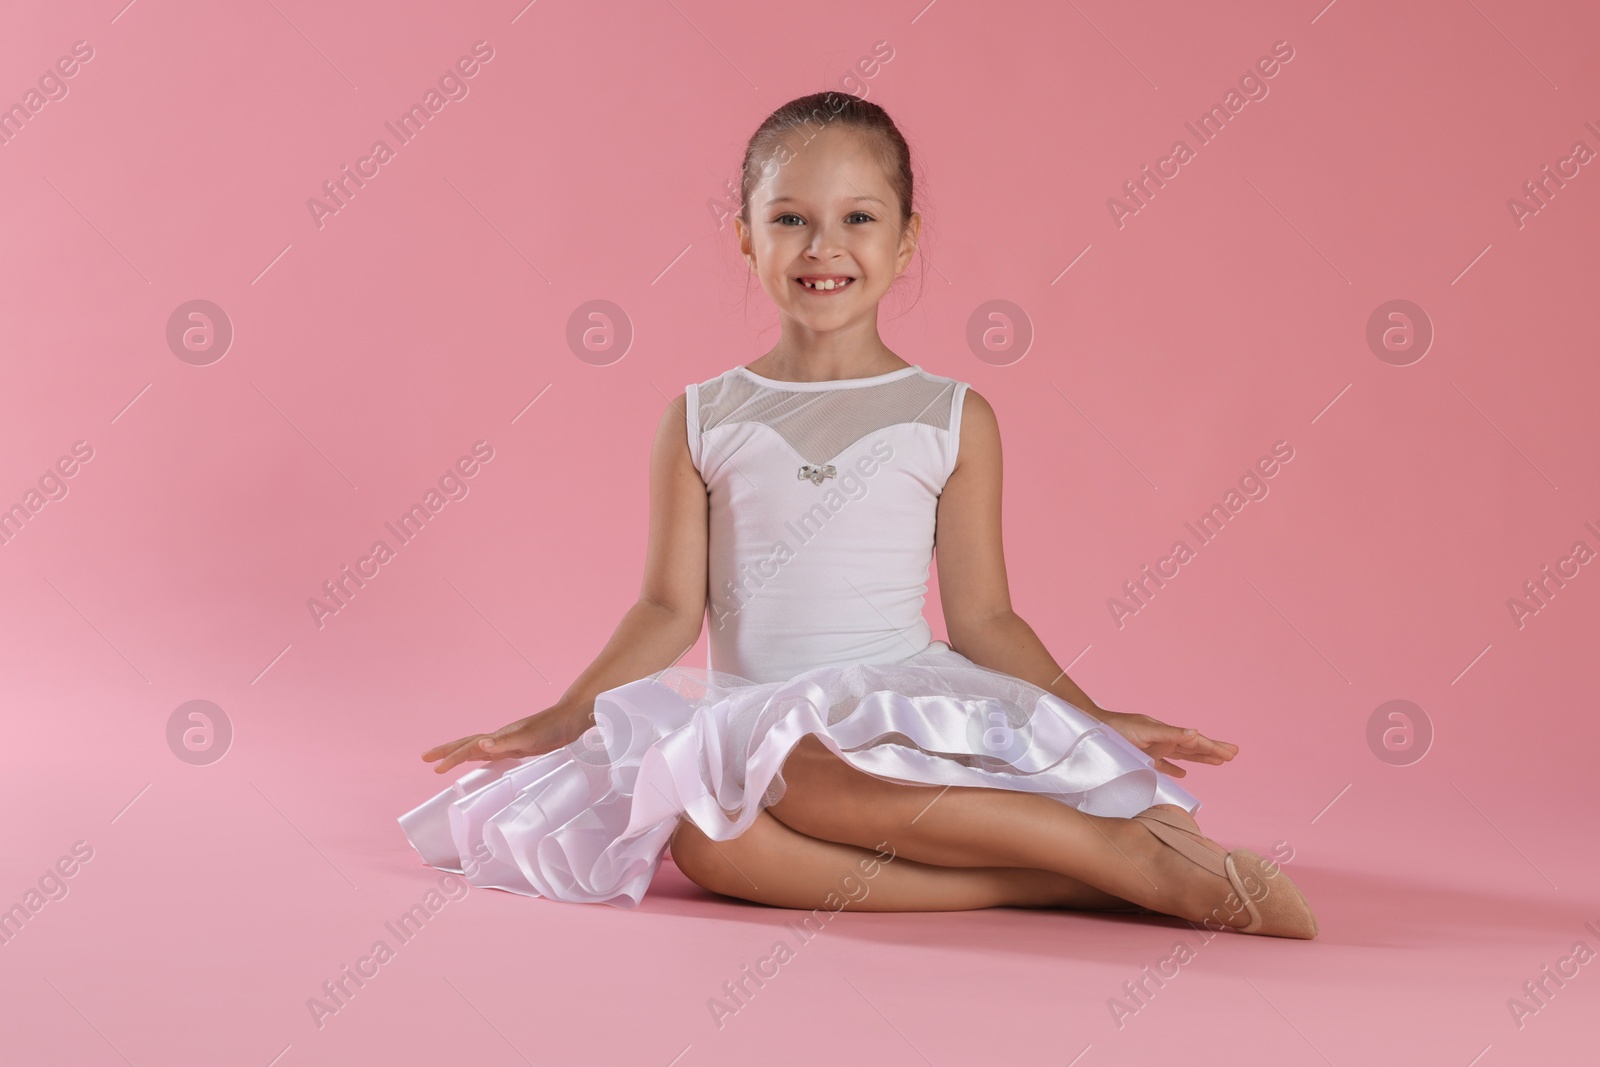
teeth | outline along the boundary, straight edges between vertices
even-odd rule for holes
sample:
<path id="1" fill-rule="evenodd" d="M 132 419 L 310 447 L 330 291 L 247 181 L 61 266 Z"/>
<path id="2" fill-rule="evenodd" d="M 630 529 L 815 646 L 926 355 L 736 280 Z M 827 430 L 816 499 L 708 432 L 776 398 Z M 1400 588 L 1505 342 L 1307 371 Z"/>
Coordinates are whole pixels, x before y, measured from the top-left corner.
<path id="1" fill-rule="evenodd" d="M 849 279 L 837 282 L 830 279 L 818 282 L 808 281 L 801 281 L 807 287 L 824 291 L 842 287 L 850 283 L 854 279 Z"/>

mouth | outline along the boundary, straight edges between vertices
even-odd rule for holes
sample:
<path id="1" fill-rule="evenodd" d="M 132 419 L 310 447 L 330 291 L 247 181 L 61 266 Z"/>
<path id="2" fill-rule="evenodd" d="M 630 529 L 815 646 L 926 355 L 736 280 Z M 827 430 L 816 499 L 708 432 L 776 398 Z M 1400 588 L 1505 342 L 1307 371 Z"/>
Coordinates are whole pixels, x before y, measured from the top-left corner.
<path id="1" fill-rule="evenodd" d="M 856 280 L 853 276 L 835 275 L 819 275 L 817 276 L 802 276 L 795 279 L 802 288 L 814 293 L 828 293 L 837 292 L 853 285 Z"/>

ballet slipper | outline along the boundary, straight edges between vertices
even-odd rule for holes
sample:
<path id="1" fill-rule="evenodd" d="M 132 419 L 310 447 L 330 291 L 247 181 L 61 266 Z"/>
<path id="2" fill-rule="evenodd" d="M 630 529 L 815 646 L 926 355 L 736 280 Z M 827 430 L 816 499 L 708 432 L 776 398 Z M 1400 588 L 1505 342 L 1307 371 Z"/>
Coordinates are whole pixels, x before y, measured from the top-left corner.
<path id="1" fill-rule="evenodd" d="M 1225 877 L 1251 918 L 1245 926 L 1232 928 L 1244 933 L 1312 940 L 1319 931 L 1318 923 L 1304 895 L 1275 862 L 1271 863 L 1248 849 L 1227 850 L 1201 833 L 1197 824 L 1187 811 L 1163 805 L 1149 808 L 1134 817 L 1164 843 L 1211 873 Z"/>

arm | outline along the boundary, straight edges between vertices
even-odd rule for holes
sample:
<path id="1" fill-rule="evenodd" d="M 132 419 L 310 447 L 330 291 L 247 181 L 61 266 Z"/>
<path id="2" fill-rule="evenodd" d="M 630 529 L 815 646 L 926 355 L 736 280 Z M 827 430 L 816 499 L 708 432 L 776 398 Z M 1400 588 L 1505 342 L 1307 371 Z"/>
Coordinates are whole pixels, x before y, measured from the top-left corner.
<path id="1" fill-rule="evenodd" d="M 697 642 L 703 627 L 707 600 L 708 509 L 707 490 L 689 455 L 684 398 L 680 393 L 663 414 L 653 446 L 650 464 L 650 513 L 647 549 L 639 597 L 593 662 L 576 678 L 558 704 L 585 705 L 592 719 L 593 697 L 611 688 L 650 675 L 675 663 Z"/>
<path id="2" fill-rule="evenodd" d="M 647 676 L 672 665 L 697 642 L 704 621 L 707 593 L 707 495 L 705 486 L 689 455 L 684 399 L 681 394 L 670 403 L 658 426 L 650 461 L 650 512 L 648 544 L 639 598 L 624 615 L 606 645 L 554 705 L 489 734 L 475 734 L 439 745 L 422 754 L 424 761 L 439 761 L 434 771 L 441 774 L 467 759 L 500 759 L 540 754 L 574 741 L 594 722 L 594 697 L 610 688 Z"/>
<path id="3" fill-rule="evenodd" d="M 1155 759 L 1157 769 L 1179 778 L 1187 772 L 1166 760 L 1166 756 L 1216 764 L 1232 758 L 1238 746 L 1205 738 L 1196 731 L 1169 726 L 1145 715 L 1126 715 L 1100 707 L 1061 669 L 1030 626 L 1012 609 L 1003 554 L 1001 513 L 1002 457 L 998 420 L 986 399 L 968 388 L 961 420 L 957 462 L 939 498 L 935 540 L 940 593 L 950 647 L 975 663 L 1037 685 L 1121 733 Z"/>

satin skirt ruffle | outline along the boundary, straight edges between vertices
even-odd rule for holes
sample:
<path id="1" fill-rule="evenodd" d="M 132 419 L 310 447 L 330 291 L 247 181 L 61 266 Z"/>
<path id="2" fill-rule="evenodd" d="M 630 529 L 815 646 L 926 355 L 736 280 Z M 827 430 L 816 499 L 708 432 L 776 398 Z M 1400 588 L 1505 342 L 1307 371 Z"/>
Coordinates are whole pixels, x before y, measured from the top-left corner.
<path id="1" fill-rule="evenodd" d="M 595 725 L 571 745 L 537 756 L 484 763 L 398 820 L 424 862 L 480 886 L 571 902 L 637 907 L 665 855 L 670 837 L 684 817 L 715 841 L 735 838 L 785 792 L 780 767 L 794 746 L 808 733 L 853 767 L 883 779 L 937 786 L 981 786 L 1039 793 L 1090 814 L 1127 818 L 1158 802 L 1196 810 L 1201 803 L 1127 740 L 1071 704 L 1031 683 L 975 664 L 940 640 L 897 662 L 815 668 L 786 681 L 761 683 L 705 668 L 677 667 L 611 689 L 595 698 Z"/>

